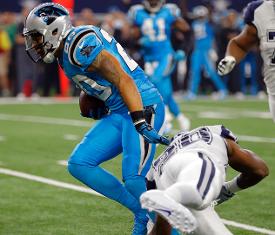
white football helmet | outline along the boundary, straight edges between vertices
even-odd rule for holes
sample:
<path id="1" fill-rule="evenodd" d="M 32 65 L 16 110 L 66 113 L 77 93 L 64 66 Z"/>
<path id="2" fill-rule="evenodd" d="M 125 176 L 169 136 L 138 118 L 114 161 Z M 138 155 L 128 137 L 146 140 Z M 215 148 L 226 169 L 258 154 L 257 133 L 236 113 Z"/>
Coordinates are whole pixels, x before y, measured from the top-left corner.
<path id="1" fill-rule="evenodd" d="M 152 13 L 154 13 L 158 12 L 165 3 L 165 0 L 144 0 L 143 3 L 144 6 L 146 10 L 147 10 Z"/>
<path id="2" fill-rule="evenodd" d="M 55 59 L 54 54 L 60 45 L 61 41 L 66 37 L 72 28 L 72 24 L 70 18 L 69 13 L 66 8 L 61 5 L 54 3 L 45 3 L 39 5 L 32 10 L 26 18 L 24 27 L 23 31 L 23 35 L 25 38 L 25 42 L 26 50 L 31 59 L 35 62 L 41 61 L 42 60 L 47 63 L 52 63 Z"/>

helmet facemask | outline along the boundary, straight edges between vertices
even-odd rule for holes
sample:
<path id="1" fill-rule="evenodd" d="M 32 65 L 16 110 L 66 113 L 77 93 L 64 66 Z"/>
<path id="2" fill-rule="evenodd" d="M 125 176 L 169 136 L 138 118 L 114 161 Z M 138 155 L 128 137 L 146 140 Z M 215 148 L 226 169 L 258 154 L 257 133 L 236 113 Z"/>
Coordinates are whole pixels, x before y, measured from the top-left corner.
<path id="1" fill-rule="evenodd" d="M 53 52 L 52 46 L 49 42 L 45 42 L 44 37 L 40 32 L 35 31 L 32 31 L 24 33 L 26 50 L 30 58 L 35 62 L 41 61 L 42 60 L 46 57 L 48 53 Z"/>
<path id="2" fill-rule="evenodd" d="M 47 63 L 52 63 L 55 59 L 55 53 L 58 49 L 63 39 L 65 39 L 72 27 L 70 19 L 69 14 L 65 8 L 58 4 L 50 3 L 40 5 L 31 11 L 26 20 L 23 35 L 25 38 L 26 50 L 31 59 L 35 62 L 41 61 L 42 60 Z"/>
<path id="3" fill-rule="evenodd" d="M 165 0 L 144 0 L 143 3 L 144 6 L 146 10 L 147 10 L 152 13 L 154 13 L 158 12 L 165 3 Z"/>

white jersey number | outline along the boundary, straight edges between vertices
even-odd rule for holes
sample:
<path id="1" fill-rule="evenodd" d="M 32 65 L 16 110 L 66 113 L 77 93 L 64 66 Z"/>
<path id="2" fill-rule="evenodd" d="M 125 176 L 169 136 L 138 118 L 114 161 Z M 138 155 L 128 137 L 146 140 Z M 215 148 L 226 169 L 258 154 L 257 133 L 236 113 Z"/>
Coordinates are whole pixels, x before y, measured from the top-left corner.
<path id="1" fill-rule="evenodd" d="M 152 18 L 149 18 L 144 21 L 144 22 L 141 29 L 144 35 L 148 36 L 151 42 L 152 41 L 163 41 L 167 39 L 167 37 L 165 31 L 165 20 L 162 18 L 157 19 L 156 22 L 156 29 L 154 26 L 154 22 Z"/>
<path id="2" fill-rule="evenodd" d="M 81 75 L 77 75 L 72 78 L 73 80 L 77 85 L 80 88 L 88 94 L 92 95 L 96 96 L 98 98 L 103 101 L 105 101 L 112 95 L 112 91 L 110 87 L 107 87 L 100 85 L 95 81 L 88 77 Z M 97 92 L 92 92 L 92 94 L 91 93 L 91 89 L 96 91 Z"/>
<path id="3" fill-rule="evenodd" d="M 116 43 L 117 50 L 120 55 L 123 59 L 125 63 L 126 63 L 130 70 L 131 71 L 135 70 L 138 66 L 138 64 L 133 59 L 129 57 L 125 50 L 123 48 L 119 43 Z M 110 43 L 111 43 L 113 39 L 105 30 L 101 29 L 100 31 L 105 39 Z"/>

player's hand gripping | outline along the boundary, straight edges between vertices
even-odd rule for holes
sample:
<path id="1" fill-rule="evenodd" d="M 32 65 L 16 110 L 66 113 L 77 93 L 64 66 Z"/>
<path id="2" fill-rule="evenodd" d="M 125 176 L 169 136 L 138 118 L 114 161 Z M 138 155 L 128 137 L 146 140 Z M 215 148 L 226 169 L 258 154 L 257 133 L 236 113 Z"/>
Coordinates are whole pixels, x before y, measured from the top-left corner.
<path id="1" fill-rule="evenodd" d="M 236 194 L 231 192 L 231 191 L 227 189 L 226 185 L 227 184 L 223 185 L 221 191 L 219 195 L 215 201 L 215 204 L 218 205 L 232 198 L 232 197 Z"/>
<path id="2" fill-rule="evenodd" d="M 130 113 L 132 119 L 135 127 L 138 132 L 144 137 L 144 139 L 150 143 L 159 143 L 165 145 L 169 145 L 170 141 L 170 140 L 163 136 L 159 135 L 155 129 L 149 124 L 146 122 L 145 118 L 144 111 L 136 111 Z"/>
<path id="3" fill-rule="evenodd" d="M 218 74 L 222 76 L 227 74 L 232 71 L 236 63 L 236 59 L 232 56 L 227 56 L 221 60 L 218 65 Z"/>

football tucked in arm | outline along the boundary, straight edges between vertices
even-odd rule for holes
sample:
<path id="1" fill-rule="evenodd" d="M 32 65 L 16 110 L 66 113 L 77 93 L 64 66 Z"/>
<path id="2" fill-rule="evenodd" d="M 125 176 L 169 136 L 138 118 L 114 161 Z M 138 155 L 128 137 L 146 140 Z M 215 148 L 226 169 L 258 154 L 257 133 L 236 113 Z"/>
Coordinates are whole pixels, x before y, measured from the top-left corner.
<path id="1" fill-rule="evenodd" d="M 96 120 L 101 119 L 101 118 L 109 113 L 109 109 L 108 108 L 103 101 L 93 96 L 90 96 L 83 91 L 81 91 L 79 98 L 79 102 L 80 114 L 84 117 L 91 118 Z"/>

